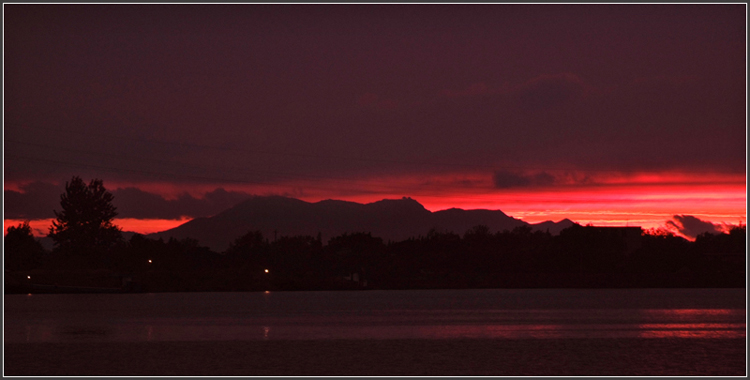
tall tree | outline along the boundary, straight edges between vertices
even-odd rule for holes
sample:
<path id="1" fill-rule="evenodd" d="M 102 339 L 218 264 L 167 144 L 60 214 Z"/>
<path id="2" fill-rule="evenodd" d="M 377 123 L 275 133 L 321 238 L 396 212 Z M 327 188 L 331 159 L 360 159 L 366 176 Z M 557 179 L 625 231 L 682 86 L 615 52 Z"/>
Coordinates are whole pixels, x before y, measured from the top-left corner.
<path id="1" fill-rule="evenodd" d="M 56 249 L 71 254 L 88 254 L 102 251 L 111 247 L 122 239 L 120 228 L 113 224 L 113 220 L 117 213 L 116 208 L 112 203 L 114 196 L 104 188 L 102 180 L 93 179 L 87 186 L 80 177 L 74 176 L 71 181 L 66 183 L 65 193 L 61 194 L 61 203 L 62 211 L 54 211 L 57 218 L 52 223 L 49 235 L 54 241 Z"/>

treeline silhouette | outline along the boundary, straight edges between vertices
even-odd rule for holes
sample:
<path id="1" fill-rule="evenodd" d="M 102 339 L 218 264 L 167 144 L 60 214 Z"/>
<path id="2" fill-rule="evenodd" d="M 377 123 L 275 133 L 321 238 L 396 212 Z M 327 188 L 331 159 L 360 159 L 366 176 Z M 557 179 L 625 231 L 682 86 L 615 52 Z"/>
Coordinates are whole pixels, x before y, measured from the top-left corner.
<path id="1" fill-rule="evenodd" d="M 618 235 L 596 227 L 575 225 L 554 236 L 545 232 L 533 232 L 528 225 L 494 233 L 480 224 L 461 235 L 453 232 L 432 230 L 425 235 L 398 242 L 389 242 L 365 232 L 343 234 L 323 242 L 320 236 L 284 236 L 270 239 L 257 231 L 250 231 L 236 239 L 225 252 L 214 252 L 194 239 L 153 240 L 135 233 L 128 241 L 121 240 L 106 252 L 77 257 L 44 250 L 36 240 L 22 237 L 31 234 L 20 226 L 5 237 L 6 292 L 27 292 L 29 283 L 43 284 L 116 287 L 122 286 L 124 290 L 149 292 L 380 289 L 586 287 L 745 287 L 746 226 L 740 225 L 723 234 L 702 234 L 693 242 L 669 233 L 646 231 L 635 245 Z"/>

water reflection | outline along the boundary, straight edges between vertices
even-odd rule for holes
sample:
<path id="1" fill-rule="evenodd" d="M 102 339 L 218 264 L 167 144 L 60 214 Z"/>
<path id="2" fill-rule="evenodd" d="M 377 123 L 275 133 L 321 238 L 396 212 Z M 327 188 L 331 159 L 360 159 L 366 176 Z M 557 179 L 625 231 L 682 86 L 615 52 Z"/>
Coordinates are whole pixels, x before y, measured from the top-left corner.
<path id="1" fill-rule="evenodd" d="M 727 323 L 725 324 L 609 324 L 577 325 L 511 325 L 489 326 L 425 326 L 420 328 L 416 334 L 411 334 L 410 338 L 455 339 L 459 338 L 470 339 L 474 338 L 495 339 L 531 339 L 588 338 L 606 339 L 611 338 L 745 338 L 745 323 Z"/>
<path id="2" fill-rule="evenodd" d="M 637 337 L 644 338 L 722 338 L 726 339 L 733 338 L 745 338 L 746 334 L 744 330 L 702 330 L 698 329 L 676 330 L 670 329 L 660 330 L 648 330 L 640 331 Z"/>
<path id="3" fill-rule="evenodd" d="M 606 339 L 617 338 L 745 338 L 745 323 L 642 323 L 620 324 L 528 324 L 496 325 L 492 324 L 406 325 L 307 325 L 303 324 L 287 325 L 282 324 L 273 326 L 236 323 L 229 325 L 193 324 L 157 324 L 140 327 L 126 324 L 114 326 L 110 329 L 79 328 L 51 330 L 49 325 L 28 325 L 19 340 L 10 335 L 6 335 L 6 342 L 22 341 L 29 342 L 117 341 L 218 341 L 241 340 L 271 340 L 382 339 L 543 339 L 588 338 Z"/>
<path id="4" fill-rule="evenodd" d="M 639 331 L 638 337 L 647 338 L 745 338 L 745 323 L 664 323 L 662 324 L 644 324 L 638 325 Z"/>
<path id="5" fill-rule="evenodd" d="M 440 339 L 477 339 L 481 338 L 502 339 L 519 339 L 532 338 L 537 339 L 560 338 L 564 337 L 565 327 L 560 325 L 530 324 L 524 324 L 520 325 L 465 325 L 421 326 L 403 338 Z"/>
<path id="6" fill-rule="evenodd" d="M 88 295 L 55 297 L 27 296 L 10 297 L 11 303 L 5 307 L 4 338 L 5 343 L 104 341 L 191 341 L 369 339 L 504 339 L 629 338 L 745 338 L 746 311 L 733 303 L 726 304 L 736 307 L 698 308 L 699 303 L 682 308 L 614 308 L 574 309 L 572 301 L 563 308 L 547 307 L 543 304 L 533 303 L 526 308 L 512 307 L 505 308 L 496 302 L 481 306 L 462 304 L 450 293 L 417 293 L 441 295 L 446 299 L 441 303 L 397 303 L 390 292 L 379 302 L 369 300 L 380 293 L 298 293 L 260 292 L 252 294 L 220 294 L 124 295 L 120 298 Z"/>
<path id="7" fill-rule="evenodd" d="M 645 309 L 640 312 L 644 315 L 658 317 L 662 317 L 684 319 L 689 319 L 712 316 L 721 317 L 731 316 L 745 314 L 745 310 L 737 309 Z"/>

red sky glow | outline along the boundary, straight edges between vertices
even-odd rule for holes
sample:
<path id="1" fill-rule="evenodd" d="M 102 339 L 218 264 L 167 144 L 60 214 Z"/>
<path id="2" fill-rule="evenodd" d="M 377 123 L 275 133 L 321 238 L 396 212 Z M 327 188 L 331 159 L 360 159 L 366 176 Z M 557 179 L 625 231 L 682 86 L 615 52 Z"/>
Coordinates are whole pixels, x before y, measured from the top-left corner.
<path id="1" fill-rule="evenodd" d="M 568 218 L 581 224 L 663 227 L 676 216 L 690 216 L 718 225 L 746 223 L 747 4 L 462 4 L 380 5 L 180 4 L 4 4 L 4 227 L 29 219 L 37 237 L 45 234 L 66 182 L 75 174 L 87 181 L 98 177 L 115 196 L 121 229 L 144 234 L 170 228 L 193 218 L 212 216 L 254 195 L 281 195 L 313 202 L 334 198 L 363 203 L 410 196 L 431 211 L 453 208 L 499 210 L 530 223 Z"/>
<path id="2" fill-rule="evenodd" d="M 333 184 L 319 183 L 316 188 L 303 183 L 294 185 L 284 184 L 262 187 L 223 184 L 226 190 L 260 195 L 283 194 L 311 202 L 327 199 L 339 199 L 362 203 L 367 203 L 386 198 L 412 197 L 432 212 L 450 208 L 503 210 L 506 214 L 530 223 L 537 223 L 549 220 L 558 221 L 567 218 L 583 225 L 588 224 L 605 226 L 622 225 L 640 226 L 646 229 L 663 227 L 674 215 L 692 215 L 715 224 L 746 224 L 746 192 L 745 177 L 739 175 L 667 173 L 656 174 L 636 173 L 628 177 L 618 176 L 611 180 L 599 180 L 593 185 L 571 185 L 548 188 L 493 189 L 490 180 L 479 175 L 474 176 L 463 174 L 434 177 L 407 177 L 366 179 L 347 182 L 351 187 L 332 191 Z M 176 219 L 119 218 L 116 223 L 124 230 L 147 234 L 175 227 L 193 218 L 184 216 Z M 175 200 L 188 190 L 198 199 L 209 190 L 218 186 L 205 184 L 176 186 L 169 184 L 146 183 L 142 184 L 126 184 L 151 191 L 167 200 Z M 42 219 L 31 222 L 37 236 L 45 235 L 52 219 Z M 6 227 L 17 224 L 20 220 L 5 219 Z M 391 190 L 415 188 L 420 190 L 409 193 Z M 455 185 L 462 182 L 471 183 L 470 188 Z"/>

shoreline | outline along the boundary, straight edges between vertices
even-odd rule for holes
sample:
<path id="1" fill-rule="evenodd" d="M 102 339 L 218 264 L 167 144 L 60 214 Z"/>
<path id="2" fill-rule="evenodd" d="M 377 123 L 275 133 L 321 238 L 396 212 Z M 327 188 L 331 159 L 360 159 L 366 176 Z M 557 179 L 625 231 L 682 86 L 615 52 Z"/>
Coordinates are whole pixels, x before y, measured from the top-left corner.
<path id="1" fill-rule="evenodd" d="M 278 292 L 289 292 L 354 291 L 397 291 L 420 290 L 512 290 L 535 289 L 563 290 L 568 289 L 592 290 L 661 289 L 746 289 L 746 287 L 733 284 L 721 284 L 717 286 L 704 286 L 698 285 L 682 286 L 666 284 L 661 286 L 657 285 L 650 286 L 529 286 L 524 285 L 501 287 L 424 287 L 402 288 L 321 288 L 299 289 L 239 289 L 235 290 L 221 289 L 183 289 L 179 290 L 171 289 L 140 291 L 133 291 L 117 288 L 103 288 L 43 285 L 32 287 L 22 287 L 6 286 L 4 295 L 51 294 L 148 294 L 171 293 L 261 293 L 269 291 Z"/>
<path id="2" fill-rule="evenodd" d="M 679 274 L 666 275 L 657 273 L 588 273 L 584 274 L 564 273 L 502 273 L 492 278 L 481 281 L 446 282 L 413 280 L 403 284 L 381 284 L 376 282 L 363 286 L 342 282 L 317 282 L 281 281 L 261 283 L 254 283 L 250 281 L 230 281 L 222 282 L 220 276 L 207 277 L 189 273 L 180 274 L 165 272 L 161 274 L 142 277 L 132 276 L 123 285 L 117 276 L 90 276 L 92 281 L 84 281 L 86 275 L 74 276 L 64 273 L 53 276 L 40 273 L 33 274 L 34 282 L 28 281 L 25 275 L 14 279 L 6 277 L 4 294 L 102 293 L 164 293 L 187 292 L 252 292 L 275 291 L 329 291 L 412 290 L 507 289 L 635 289 L 678 288 L 690 289 L 703 288 L 746 288 L 746 277 L 728 276 L 720 278 L 703 278 Z"/>

